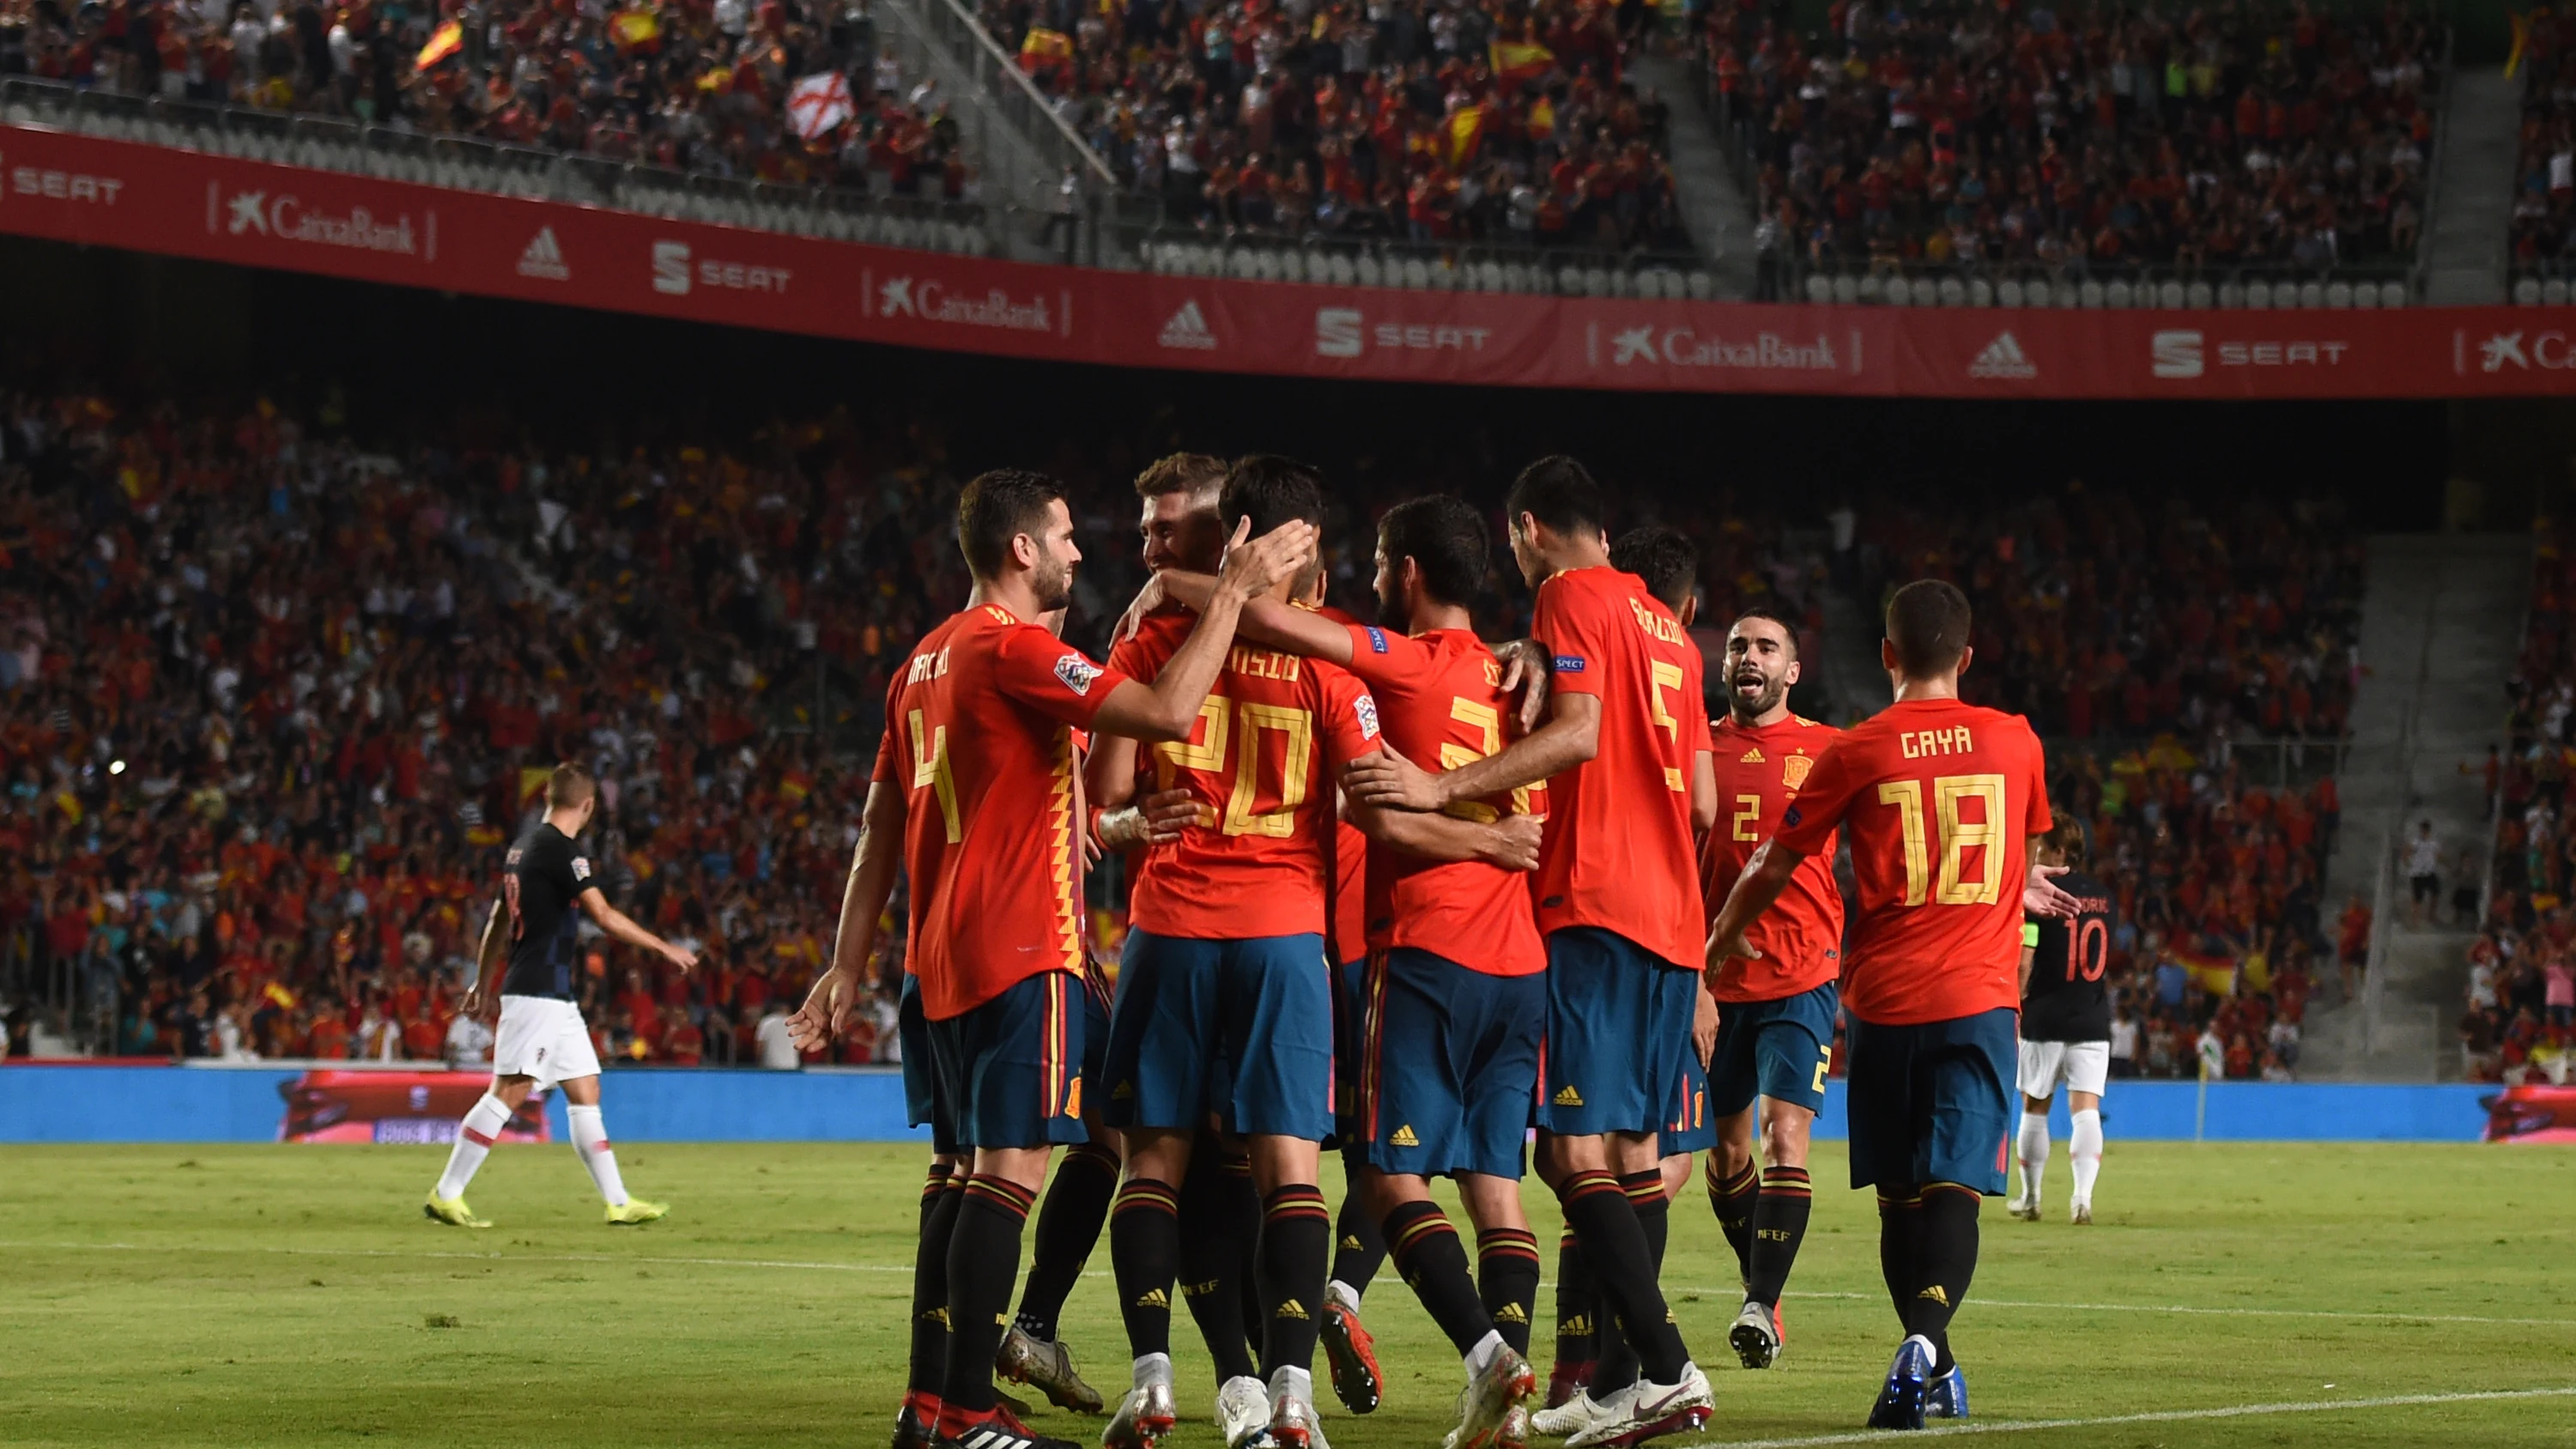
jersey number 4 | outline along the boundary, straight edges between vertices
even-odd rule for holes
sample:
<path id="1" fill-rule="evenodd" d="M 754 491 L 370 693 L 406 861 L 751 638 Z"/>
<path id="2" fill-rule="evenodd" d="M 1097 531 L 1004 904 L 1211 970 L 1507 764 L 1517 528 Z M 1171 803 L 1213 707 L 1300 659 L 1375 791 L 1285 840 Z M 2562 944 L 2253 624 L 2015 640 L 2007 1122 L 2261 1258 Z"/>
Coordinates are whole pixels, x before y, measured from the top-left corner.
<path id="1" fill-rule="evenodd" d="M 925 786 L 933 788 L 941 810 L 947 843 L 955 844 L 963 839 L 956 785 L 946 745 L 945 724 L 926 729 L 924 711 L 915 708 L 908 715 L 910 740 L 914 762 L 910 788 L 917 790 Z"/>
<path id="2" fill-rule="evenodd" d="M 1896 807 L 1899 813 L 1906 875 L 1904 906 L 1994 904 L 2001 896 L 2002 853 L 2007 839 L 2005 819 L 2006 781 L 2001 773 L 1934 777 L 1932 781 L 1932 814 L 1937 821 L 1937 841 L 1928 830 L 1923 780 L 1882 781 L 1877 792 L 1879 803 Z M 1982 802 L 1978 820 L 1967 819 L 1961 805 L 1971 799 Z M 1977 878 L 1966 877 L 1968 850 L 1979 850 Z M 1930 858 L 1936 847 L 1941 858 L 1936 882 Z"/>
<path id="3" fill-rule="evenodd" d="M 1161 743 L 1155 747 L 1164 787 L 1169 788 L 1169 768 L 1181 768 L 1221 777 L 1226 773 L 1230 741 L 1235 745 L 1231 786 L 1221 821 L 1208 819 L 1202 806 L 1202 825 L 1217 825 L 1226 836 L 1256 834 L 1285 839 L 1294 833 L 1296 812 L 1308 800 L 1314 717 L 1307 710 L 1256 702 L 1238 702 L 1230 718 L 1226 700 L 1212 696 L 1200 706 L 1202 729 L 1198 743 Z M 1264 730 L 1275 730 L 1285 737 L 1284 765 L 1276 790 L 1277 808 L 1267 812 L 1254 811 L 1261 791 L 1261 735 Z"/>

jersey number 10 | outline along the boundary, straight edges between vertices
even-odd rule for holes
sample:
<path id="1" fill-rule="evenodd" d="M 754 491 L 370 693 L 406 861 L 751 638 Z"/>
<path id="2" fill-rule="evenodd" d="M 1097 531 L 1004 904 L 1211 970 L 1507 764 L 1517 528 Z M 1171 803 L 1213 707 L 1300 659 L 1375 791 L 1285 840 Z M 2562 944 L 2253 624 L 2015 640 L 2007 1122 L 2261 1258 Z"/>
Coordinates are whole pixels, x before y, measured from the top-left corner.
<path id="1" fill-rule="evenodd" d="M 1882 782 L 1878 787 L 1878 801 L 1899 810 L 1906 876 L 1904 906 L 1993 904 L 2000 899 L 2003 850 L 2006 842 L 2006 779 L 2001 773 L 1934 777 L 1931 781 L 1937 840 L 1928 832 L 1923 780 L 1910 779 Z M 1980 848 L 1979 879 L 1965 878 L 1966 858 L 1970 848 Z M 1960 805 L 1971 798 L 1983 802 L 1979 820 L 1965 819 Z M 1936 882 L 1930 859 L 1936 847 L 1941 858 Z"/>

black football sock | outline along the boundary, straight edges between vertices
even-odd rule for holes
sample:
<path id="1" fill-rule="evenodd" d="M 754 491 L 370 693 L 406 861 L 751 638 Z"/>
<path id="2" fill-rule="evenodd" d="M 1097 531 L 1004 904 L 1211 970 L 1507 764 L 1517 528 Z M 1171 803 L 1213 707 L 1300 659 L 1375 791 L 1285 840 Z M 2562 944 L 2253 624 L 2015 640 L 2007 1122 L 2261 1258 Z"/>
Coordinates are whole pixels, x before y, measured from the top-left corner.
<path id="1" fill-rule="evenodd" d="M 1121 1312 L 1133 1357 L 1170 1353 L 1170 1293 L 1178 1268 L 1181 1245 L 1177 1214 L 1178 1199 L 1171 1186 L 1158 1180 L 1131 1177 L 1119 1189 L 1112 1203 L 1109 1232 Z"/>
<path id="2" fill-rule="evenodd" d="M 1617 1332 L 1637 1354 L 1642 1372 L 1656 1383 L 1675 1384 L 1690 1359 L 1656 1279 L 1651 1249 L 1643 1226 L 1619 1179 L 1604 1170 L 1572 1173 L 1560 1184 L 1559 1196 L 1566 1219 L 1572 1225 L 1614 1319 Z M 1602 1325 L 1605 1360 L 1612 1324 Z"/>
<path id="3" fill-rule="evenodd" d="M 1595 1281 L 1584 1258 L 1571 1225 L 1561 1229 L 1555 1301 L 1555 1360 L 1559 1373 L 1598 1362 L 1599 1354 L 1598 1320 L 1601 1310 Z"/>
<path id="4" fill-rule="evenodd" d="M 967 1178 L 950 1243 L 947 1267 L 949 1295 L 949 1352 L 941 1392 L 943 1432 L 948 1432 L 951 1415 L 987 1416 L 998 1403 L 992 1382 L 994 1362 L 1018 1270 L 1022 1236 L 1036 1193 L 1022 1185 L 997 1176 L 978 1174 Z"/>
<path id="5" fill-rule="evenodd" d="M 1530 1349 L 1534 1303 L 1542 1268 L 1536 1237 L 1526 1229 L 1497 1228 L 1480 1231 L 1477 1236 L 1479 1295 L 1485 1311 L 1506 1344 L 1526 1358 Z"/>
<path id="6" fill-rule="evenodd" d="M 1915 1224 L 1920 1202 L 1918 1184 L 1880 1184 L 1876 1191 L 1881 1230 L 1879 1243 L 1882 1278 L 1901 1325 L 1906 1323 L 1915 1281 Z"/>
<path id="7" fill-rule="evenodd" d="M 1908 1332 L 1929 1338 L 1936 1350 L 1935 1375 L 1946 1374 L 1955 1365 L 1946 1331 L 1967 1293 L 1975 1268 L 1979 1242 L 1978 1221 L 1981 1199 L 1976 1190 L 1956 1183 L 1936 1182 L 1925 1185 L 1917 1216 L 1915 1276 L 1916 1284 L 1907 1315 Z"/>
<path id="8" fill-rule="evenodd" d="M 1245 1260 L 1257 1238 L 1258 1212 L 1248 1219 L 1240 1213 L 1225 1155 L 1207 1138 L 1193 1154 L 1179 1202 L 1192 1227 L 1178 1247 L 1182 1291 L 1201 1338 L 1210 1352 L 1217 1382 L 1255 1375 L 1254 1338 L 1247 1338 L 1245 1300 L 1253 1295 L 1254 1279 L 1244 1269 Z"/>
<path id="9" fill-rule="evenodd" d="M 962 1171 L 951 1174 L 933 1170 L 938 1187 L 925 1187 L 910 1320 L 909 1392 L 934 1397 L 941 1392 L 947 1362 L 950 1331 L 948 1308 L 947 1262 L 967 1174 Z"/>
<path id="10" fill-rule="evenodd" d="M 1761 1179 L 1749 1158 L 1733 1176 L 1721 1180 L 1717 1172 L 1717 1154 L 1711 1152 L 1703 1175 L 1713 1210 L 1725 1239 L 1735 1253 L 1741 1278 L 1750 1282 L 1753 1222 Z"/>
<path id="11" fill-rule="evenodd" d="M 1752 1220 L 1753 1239 L 1746 1291 L 1749 1300 L 1774 1307 L 1783 1292 L 1810 1218 L 1812 1203 L 1810 1175 L 1805 1169 L 1793 1167 L 1765 1167 Z"/>
<path id="12" fill-rule="evenodd" d="M 1120 1165 L 1116 1150 L 1097 1144 L 1085 1144 L 1069 1150 L 1050 1183 L 1037 1216 L 1029 1272 L 1016 1319 L 1017 1326 L 1036 1339 L 1054 1341 L 1060 1312 L 1096 1245 L 1116 1188 Z"/>
<path id="13" fill-rule="evenodd" d="M 1311 1371 L 1319 1330 L 1333 1222 L 1320 1190 L 1311 1184 L 1282 1184 L 1265 1196 L 1258 1249 L 1260 1300 L 1269 1311 L 1261 1355 L 1262 1376 L 1268 1380 L 1284 1367 Z"/>
<path id="14" fill-rule="evenodd" d="M 1455 1230 L 1438 1204 L 1426 1198 L 1401 1203 L 1387 1215 L 1383 1228 L 1398 1273 L 1462 1356 L 1496 1329 L 1470 1276 L 1465 1250 Z"/>
<path id="15" fill-rule="evenodd" d="M 1329 1278 L 1348 1287 L 1355 1295 L 1362 1295 L 1388 1256 L 1389 1248 L 1376 1219 L 1367 1211 L 1360 1186 L 1363 1151 L 1357 1147 L 1345 1149 L 1346 1177 L 1345 1195 L 1335 1224 L 1335 1248 Z"/>
<path id="16" fill-rule="evenodd" d="M 1258 1252 L 1263 1219 L 1263 1200 L 1246 1154 L 1226 1154 L 1219 1186 L 1225 1210 L 1233 1219 L 1238 1256 L 1230 1274 L 1244 1336 L 1256 1355 L 1265 1340 L 1265 1304 Z M 1329 1224 L 1326 1245 L 1329 1253 Z"/>

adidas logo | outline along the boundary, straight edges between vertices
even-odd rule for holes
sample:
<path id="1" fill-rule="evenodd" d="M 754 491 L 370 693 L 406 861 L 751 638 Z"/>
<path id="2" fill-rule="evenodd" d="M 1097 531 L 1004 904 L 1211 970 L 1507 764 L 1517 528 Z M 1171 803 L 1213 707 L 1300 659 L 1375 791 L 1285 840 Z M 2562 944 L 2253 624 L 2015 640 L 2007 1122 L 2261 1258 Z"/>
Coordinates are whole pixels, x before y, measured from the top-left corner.
<path id="1" fill-rule="evenodd" d="M 1918 1298 L 1932 1301 L 1943 1306 L 1949 1306 L 1949 1300 L 1945 1290 L 1939 1283 L 1925 1287 L 1918 1295 Z"/>
<path id="2" fill-rule="evenodd" d="M 1968 376 L 1979 379 L 2026 380 L 2036 378 L 2038 370 L 2009 330 L 1999 334 L 1981 351 L 1968 368 Z"/>
<path id="3" fill-rule="evenodd" d="M 1583 1100 L 1575 1087 L 1569 1083 L 1560 1089 L 1552 1100 L 1553 1105 L 1567 1107 L 1580 1107 L 1584 1105 Z"/>
<path id="4" fill-rule="evenodd" d="M 944 1328 L 950 1327 L 950 1320 L 947 1308 L 944 1305 L 925 1310 L 919 1317 L 923 1322 L 937 1322 Z"/>
<path id="5" fill-rule="evenodd" d="M 1159 1288 L 1147 1290 L 1135 1300 L 1135 1306 L 1141 1308 L 1157 1308 L 1166 1310 L 1170 1307 L 1167 1293 Z"/>
<path id="6" fill-rule="evenodd" d="M 1738 762 L 1746 764 L 1757 764 L 1765 762 L 1765 758 L 1760 749 L 1756 747 L 1747 751 Z"/>
<path id="7" fill-rule="evenodd" d="M 1578 1338 L 1592 1335 L 1595 1331 L 1594 1325 L 1589 1315 L 1578 1315 L 1573 1318 L 1559 1321 L 1557 1331 L 1560 1337 Z"/>
<path id="8" fill-rule="evenodd" d="M 1507 1303 L 1494 1312 L 1493 1319 L 1496 1324 L 1513 1323 L 1524 1324 L 1528 1322 L 1528 1315 L 1518 1303 Z"/>
<path id="9" fill-rule="evenodd" d="M 1198 304 L 1193 299 L 1185 301 L 1181 307 L 1163 326 L 1158 336 L 1158 345 L 1162 347 L 1192 350 L 1215 350 L 1219 343 L 1208 325 Z"/>
<path id="10" fill-rule="evenodd" d="M 1418 1137 L 1408 1123 L 1399 1126 L 1389 1139 L 1390 1145 L 1397 1147 L 1418 1147 L 1420 1143 Z"/>
<path id="11" fill-rule="evenodd" d="M 1112 1096 L 1113 1100 L 1129 1100 L 1136 1096 L 1132 1082 L 1122 1080 L 1113 1089 Z"/>
<path id="12" fill-rule="evenodd" d="M 1338 1246 L 1343 1249 L 1356 1252 L 1365 1250 L 1365 1246 L 1355 1235 L 1347 1234 L 1342 1237 Z"/>
<path id="13" fill-rule="evenodd" d="M 519 276 L 560 282 L 569 280 L 570 272 L 553 229 L 549 225 L 542 227 L 522 252 L 515 269 Z"/>
<path id="14" fill-rule="evenodd" d="M 1298 1300 L 1291 1298 L 1283 1300 L 1275 1311 L 1273 1317 L 1282 1319 L 1307 1320 L 1309 1315 Z"/>

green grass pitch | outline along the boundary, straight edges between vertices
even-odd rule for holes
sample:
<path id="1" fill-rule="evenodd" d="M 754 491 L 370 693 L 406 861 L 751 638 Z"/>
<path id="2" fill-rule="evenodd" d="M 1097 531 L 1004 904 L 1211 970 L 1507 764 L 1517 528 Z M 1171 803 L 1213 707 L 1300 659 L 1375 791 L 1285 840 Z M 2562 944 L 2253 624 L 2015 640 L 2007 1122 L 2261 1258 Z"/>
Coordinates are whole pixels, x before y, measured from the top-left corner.
<path id="1" fill-rule="evenodd" d="M 137 1146 L 0 1148 L 0 1443 L 22 1446 L 293 1445 L 572 1446 L 881 1446 L 899 1395 L 920 1149 L 895 1145 L 628 1145 L 620 1154 L 632 1186 L 675 1207 L 666 1223 L 613 1231 L 567 1146 L 500 1149 L 470 1197 L 499 1227 L 476 1234 L 429 1225 L 417 1207 L 443 1155 L 411 1148 Z M 2012 1446 L 2565 1445 L 2576 1441 L 2576 1230 L 2570 1157 L 2547 1147 L 2114 1144 L 2090 1230 L 2064 1224 L 2064 1153 L 2051 1169 L 2052 1222 L 2015 1224 L 1989 1203 L 1980 1272 L 1953 1336 L 1971 1379 L 1975 1431 Z M 1722 1337 L 1735 1304 L 1732 1262 L 1696 1188 L 1676 1205 L 1666 1288 L 1719 1397 L 1705 1444 L 1852 1442 L 1897 1335 L 1879 1284 L 1870 1199 L 1843 1189 L 1839 1148 L 1819 1152 L 1815 1221 L 1787 1300 L 1788 1352 L 1770 1373 L 1737 1369 Z M 1389 1379 L 1385 1407 L 1365 1421 L 1326 1409 L 1337 1449 L 1436 1449 L 1460 1375 L 1456 1360 L 1399 1280 L 1382 1275 L 1366 1299 Z M 1092 1380 L 1112 1393 L 1126 1377 L 1103 1242 L 1068 1311 L 1066 1333 Z M 1176 1324 L 1185 1419 L 1175 1449 L 1217 1449 L 1207 1418 L 1212 1386 L 1184 1314 Z M 1100 1423 L 1046 1410 L 1041 1428 L 1093 1443 Z M 1533 1190 L 1530 1215 L 1552 1250 L 1556 1209 Z"/>

